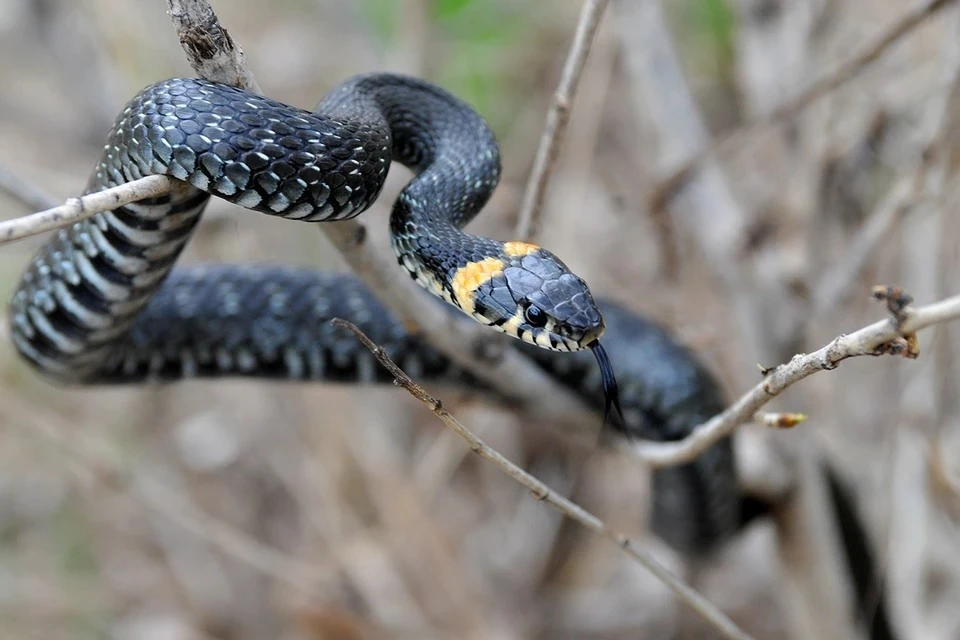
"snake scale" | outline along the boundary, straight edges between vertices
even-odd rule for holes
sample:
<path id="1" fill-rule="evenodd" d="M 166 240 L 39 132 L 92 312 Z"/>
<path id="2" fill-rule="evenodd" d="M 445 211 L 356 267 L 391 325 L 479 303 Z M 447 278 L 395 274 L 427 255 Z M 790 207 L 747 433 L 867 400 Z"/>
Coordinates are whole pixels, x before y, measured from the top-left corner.
<path id="1" fill-rule="evenodd" d="M 361 344 L 328 323 L 335 316 L 354 322 L 415 378 L 472 384 L 469 376 L 413 335 L 354 278 L 270 265 L 173 266 L 212 195 L 270 215 L 311 222 L 347 219 L 360 214 L 378 198 L 392 160 L 409 166 L 415 175 L 398 196 L 390 220 L 392 245 L 399 264 L 420 286 L 479 322 L 514 337 L 510 346 L 526 351 L 542 367 L 597 408 L 608 400 L 613 374 L 618 379 L 623 431 L 632 436 L 660 440 L 679 439 L 724 406 L 716 383 L 695 358 L 658 327 L 611 302 L 596 302 L 585 283 L 551 252 L 527 242 L 500 242 L 460 231 L 485 205 L 500 177 L 499 150 L 490 128 L 470 106 L 430 83 L 392 74 L 369 74 L 345 80 L 310 113 L 236 88 L 196 79 L 170 79 L 147 87 L 128 103 L 116 121 L 86 192 L 95 192 L 151 174 L 165 174 L 189 184 L 164 196 L 101 213 L 58 232 L 29 263 L 10 304 L 11 335 L 18 353 L 45 376 L 65 384 L 117 384 L 232 376 L 357 383 L 389 381 Z M 719 442 L 691 464 L 654 472 L 653 529 L 669 544 L 686 553 L 704 553 L 737 530 L 743 519 L 730 439 Z M 609 362 L 599 345 L 600 335 L 613 349 Z M 584 350 L 589 346 L 602 367 L 598 369 Z"/>

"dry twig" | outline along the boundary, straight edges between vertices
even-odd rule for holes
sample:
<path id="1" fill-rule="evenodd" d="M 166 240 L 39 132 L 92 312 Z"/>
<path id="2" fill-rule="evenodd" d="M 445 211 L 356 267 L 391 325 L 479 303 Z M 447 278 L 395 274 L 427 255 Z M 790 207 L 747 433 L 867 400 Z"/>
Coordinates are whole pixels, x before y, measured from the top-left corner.
<path id="1" fill-rule="evenodd" d="M 165 176 L 150 176 L 110 189 L 67 200 L 65 204 L 32 214 L 0 223 L 0 245 L 70 225 L 99 213 L 141 200 L 160 196 L 168 193 L 178 182 Z"/>
<path id="2" fill-rule="evenodd" d="M 698 593 L 674 575 L 651 555 L 642 549 L 629 537 L 610 528 L 601 520 L 581 507 L 553 491 L 545 484 L 510 461 L 475 435 L 442 406 L 441 401 L 434 398 L 408 376 L 391 360 L 384 350 L 350 322 L 340 319 L 334 319 L 332 324 L 351 331 L 388 371 L 394 378 L 395 384 L 404 389 L 424 404 L 450 429 L 467 442 L 473 452 L 494 465 L 529 490 L 535 499 L 546 503 L 567 517 L 609 540 L 639 562 L 689 606 L 715 627 L 724 637 L 744 640 L 750 638 L 737 625 Z"/>
<path id="3" fill-rule="evenodd" d="M 785 390 L 803 379 L 820 371 L 833 370 L 844 360 L 859 356 L 888 354 L 917 357 L 915 331 L 960 318 L 960 296 L 954 296 L 917 309 L 897 304 L 900 296 L 884 296 L 889 304 L 896 305 L 894 317 L 874 323 L 851 334 L 839 336 L 819 350 L 809 354 L 797 354 L 790 362 L 768 370 L 764 380 L 734 402 L 728 409 L 695 428 L 689 436 L 682 440 L 671 442 L 632 442 L 630 446 L 640 457 L 655 467 L 666 467 L 690 462 L 712 445 L 752 418 L 762 407 Z"/>
<path id="4" fill-rule="evenodd" d="M 172 22 L 177 31 L 181 45 L 191 66 L 201 78 L 235 86 L 258 93 L 262 92 L 251 72 L 247 68 L 243 51 L 221 24 L 212 8 L 206 0 L 167 0 L 168 12 Z"/>
<path id="5" fill-rule="evenodd" d="M 520 239 L 532 241 L 538 234 L 546 191 L 550 176 L 556 163 L 563 140 L 576 91 L 600 20 L 609 0 L 585 0 L 579 16 L 576 33 L 562 72 L 561 80 L 555 92 L 536 154 L 533 170 L 527 183 L 515 236 Z"/>

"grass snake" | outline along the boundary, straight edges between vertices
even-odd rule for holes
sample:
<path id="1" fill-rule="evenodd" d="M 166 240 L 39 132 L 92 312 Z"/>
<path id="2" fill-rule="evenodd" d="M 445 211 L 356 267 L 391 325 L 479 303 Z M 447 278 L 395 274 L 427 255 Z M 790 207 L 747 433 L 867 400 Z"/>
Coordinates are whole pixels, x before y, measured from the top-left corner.
<path id="1" fill-rule="evenodd" d="M 365 349 L 328 323 L 335 316 L 357 323 L 416 379 L 471 382 L 469 376 L 406 329 L 353 277 L 268 265 L 173 266 L 212 195 L 267 214 L 310 222 L 346 219 L 360 214 L 378 198 L 392 160 L 409 166 L 415 173 L 394 204 L 390 220 L 392 246 L 400 266 L 422 287 L 482 323 L 516 338 L 511 343 L 597 408 L 611 387 L 610 372 L 600 372 L 583 349 L 590 346 L 601 362 L 600 335 L 611 350 L 610 363 L 618 381 L 623 420 L 619 425 L 628 435 L 659 440 L 678 439 L 724 407 L 717 384 L 693 356 L 659 327 L 611 302 L 596 302 L 584 281 L 548 250 L 525 242 L 500 242 L 461 231 L 487 202 L 500 177 L 499 150 L 490 128 L 470 106 L 430 83 L 392 74 L 369 74 L 347 79 L 310 112 L 232 87 L 195 79 L 171 79 L 149 86 L 129 102 L 117 119 L 86 192 L 95 192 L 151 174 L 165 174 L 191 185 L 166 195 L 104 212 L 57 232 L 30 262 L 13 296 L 9 313 L 12 339 L 19 354 L 46 376 L 66 384 L 116 384 L 201 377 L 239 376 L 355 383 L 388 382 Z M 732 445 L 726 438 L 689 465 L 654 472 L 653 529 L 671 546 L 692 554 L 708 550 L 737 530 L 743 518 Z"/>

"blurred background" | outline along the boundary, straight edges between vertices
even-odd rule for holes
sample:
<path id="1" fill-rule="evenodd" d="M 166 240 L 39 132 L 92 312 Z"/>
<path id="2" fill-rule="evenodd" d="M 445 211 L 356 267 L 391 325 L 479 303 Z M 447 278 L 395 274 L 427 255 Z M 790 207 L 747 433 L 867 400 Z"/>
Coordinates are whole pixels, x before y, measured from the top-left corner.
<path id="1" fill-rule="evenodd" d="M 0 638 L 234 639 L 393 638 L 713 638 L 715 633 L 626 555 L 563 521 L 469 451 L 420 406 L 396 389 L 271 384 L 246 381 L 194 382 L 161 388 L 59 389 L 20 363 L 4 335 L 0 359 Z M 900 0 L 615 0 L 604 18 L 585 71 L 547 203 L 541 242 L 560 255 L 599 292 L 665 324 L 709 365 L 731 399 L 758 381 L 757 364 L 770 366 L 884 316 L 868 292 L 875 283 L 900 284 L 922 304 L 956 292 L 960 265 L 953 179 L 960 154 L 958 17 L 950 1 L 801 109 L 790 101 L 876 43 L 924 3 Z M 895 623 L 902 638 L 960 639 L 960 417 L 957 327 L 941 327 L 921 335 L 922 359 L 861 359 L 809 379 L 776 400 L 775 408 L 809 414 L 804 427 L 776 434 L 746 425 L 736 438 L 745 486 L 779 496 L 816 481 L 815 462 L 827 458 L 853 487 L 884 577 Z M 526 179 L 580 9 L 579 0 L 233 0 L 213 3 L 267 96 L 306 108 L 350 74 L 389 68 L 431 79 L 469 101 L 489 120 L 501 142 L 505 173 L 500 188 L 471 231 L 511 238 Z M 166 76 L 191 75 L 161 0 L 1 0 L 0 5 L 0 166 L 58 199 L 80 194 L 114 116 L 137 90 Z M 445 404 L 501 452 L 640 542 L 758 638 L 844 638 L 851 628 L 850 598 L 842 569 L 793 511 L 756 523 L 708 560 L 696 562 L 673 553 L 647 532 L 648 471 L 624 453 L 571 447 L 549 428 L 463 393 L 444 395 Z M 183 261 L 279 261 L 335 270 L 344 268 L 319 234 L 213 201 Z M 41 237 L 0 250 L 0 297 L 6 300 Z M 385 252 L 388 206 L 409 174 L 396 166 L 380 202 L 363 217 Z M 27 205 L 0 189 L 2 218 L 28 214 Z"/>

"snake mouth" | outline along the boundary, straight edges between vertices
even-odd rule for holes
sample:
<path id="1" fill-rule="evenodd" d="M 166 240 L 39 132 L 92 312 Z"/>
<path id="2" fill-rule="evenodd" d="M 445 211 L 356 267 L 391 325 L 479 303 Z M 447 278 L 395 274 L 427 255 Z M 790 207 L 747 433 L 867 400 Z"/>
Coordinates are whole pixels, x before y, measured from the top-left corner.
<path id="1" fill-rule="evenodd" d="M 580 339 L 579 341 L 580 345 L 592 348 L 596 345 L 599 346 L 599 340 L 605 332 L 605 323 L 601 320 L 596 326 L 586 331 Z"/>
<path id="2" fill-rule="evenodd" d="M 609 426 L 617 430 L 622 431 L 625 425 L 622 409 L 620 405 L 618 386 L 612 364 L 605 349 L 601 346 L 600 341 L 597 339 L 590 343 L 589 347 L 593 352 L 600 369 L 605 403 L 603 426 Z"/>

